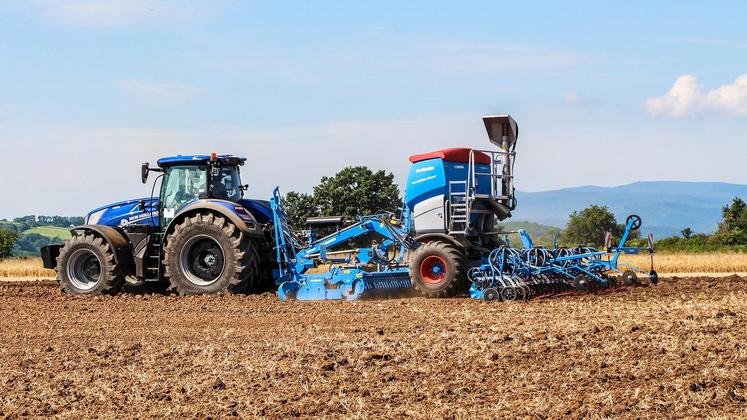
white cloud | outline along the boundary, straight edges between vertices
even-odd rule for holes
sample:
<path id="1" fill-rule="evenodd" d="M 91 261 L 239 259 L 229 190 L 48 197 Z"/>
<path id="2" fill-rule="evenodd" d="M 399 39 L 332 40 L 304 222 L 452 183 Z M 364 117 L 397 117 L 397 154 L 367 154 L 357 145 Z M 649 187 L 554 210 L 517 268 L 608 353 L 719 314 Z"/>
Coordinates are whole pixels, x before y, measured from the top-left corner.
<path id="1" fill-rule="evenodd" d="M 157 81 L 153 81 L 133 78 L 120 81 L 115 84 L 121 91 L 130 96 L 143 99 L 150 100 L 172 102 L 182 102 L 188 100 L 202 92 L 202 89 L 196 86 L 177 82 Z"/>
<path id="2" fill-rule="evenodd" d="M 731 84 L 722 86 L 709 92 L 707 96 L 707 102 L 710 107 L 731 114 L 741 116 L 747 116 L 747 73 L 740 76 Z"/>
<path id="3" fill-rule="evenodd" d="M 202 12 L 195 2 L 168 0 L 32 0 L 31 3 L 41 15 L 52 21 L 70 25 L 99 27 L 114 26 L 123 26 L 146 23 L 191 19 L 199 16 Z"/>
<path id="4" fill-rule="evenodd" d="M 667 116 L 677 118 L 691 117 L 709 112 L 738 116 L 747 116 L 747 73 L 738 77 L 734 82 L 706 92 L 699 83 L 696 77 L 692 75 L 684 75 L 679 77 L 669 91 L 664 96 L 648 98 L 643 105 L 644 109 L 653 116 Z"/>

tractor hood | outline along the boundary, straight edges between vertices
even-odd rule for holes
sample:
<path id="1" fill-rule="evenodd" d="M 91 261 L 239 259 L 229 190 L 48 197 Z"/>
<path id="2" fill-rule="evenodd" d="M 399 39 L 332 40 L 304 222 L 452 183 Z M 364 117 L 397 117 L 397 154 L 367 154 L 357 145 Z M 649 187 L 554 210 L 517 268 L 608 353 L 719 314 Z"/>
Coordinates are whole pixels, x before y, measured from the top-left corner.
<path id="1" fill-rule="evenodd" d="M 145 224 L 159 226 L 159 221 L 158 206 L 159 202 L 159 198 L 144 198 L 124 201 L 100 207 L 89 212 L 86 218 L 86 224 L 93 225 L 102 225 L 114 227 L 132 224 Z M 269 202 L 264 200 L 250 199 L 242 199 L 237 204 L 245 208 L 259 223 L 263 224 L 272 222 L 272 213 Z M 145 201 L 145 210 L 141 211 L 139 207 L 141 201 Z"/>
<path id="2" fill-rule="evenodd" d="M 157 198 L 144 198 L 125 201 L 112 204 L 95 209 L 89 213 L 86 218 L 85 224 L 92 225 L 102 225 L 114 227 L 119 226 L 125 226 L 131 224 L 145 224 L 158 225 L 159 220 L 158 215 L 157 208 L 159 201 Z M 140 210 L 140 202 L 145 201 L 145 210 Z"/>

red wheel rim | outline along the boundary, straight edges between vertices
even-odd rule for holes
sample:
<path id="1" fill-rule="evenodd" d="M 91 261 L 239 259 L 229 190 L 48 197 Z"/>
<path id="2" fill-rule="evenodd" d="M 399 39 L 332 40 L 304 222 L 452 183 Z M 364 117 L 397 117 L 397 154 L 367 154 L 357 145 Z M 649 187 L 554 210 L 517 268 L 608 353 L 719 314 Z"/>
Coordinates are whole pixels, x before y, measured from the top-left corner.
<path id="1" fill-rule="evenodd" d="M 425 258 L 420 265 L 420 274 L 422 279 L 429 284 L 437 284 L 443 280 L 446 275 L 446 263 L 444 259 L 438 256 L 433 255 Z"/>

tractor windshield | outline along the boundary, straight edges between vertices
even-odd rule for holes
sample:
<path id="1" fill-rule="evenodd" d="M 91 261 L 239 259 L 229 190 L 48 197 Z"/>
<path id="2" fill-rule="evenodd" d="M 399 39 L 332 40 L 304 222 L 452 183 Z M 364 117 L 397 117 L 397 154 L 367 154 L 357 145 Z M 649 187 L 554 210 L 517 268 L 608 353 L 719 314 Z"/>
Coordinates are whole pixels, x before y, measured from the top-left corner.
<path id="1" fill-rule="evenodd" d="M 238 167 L 234 166 L 226 166 L 222 167 L 214 167 L 211 174 L 211 196 L 214 198 L 237 202 L 242 199 L 241 181 Z"/>
<path id="2" fill-rule="evenodd" d="M 162 189 L 162 207 L 163 213 L 162 217 L 167 221 L 173 218 L 176 212 L 184 205 L 189 202 L 206 196 L 207 186 L 207 168 L 203 166 L 186 165 L 184 166 L 175 166 L 171 167 L 167 170 Z"/>

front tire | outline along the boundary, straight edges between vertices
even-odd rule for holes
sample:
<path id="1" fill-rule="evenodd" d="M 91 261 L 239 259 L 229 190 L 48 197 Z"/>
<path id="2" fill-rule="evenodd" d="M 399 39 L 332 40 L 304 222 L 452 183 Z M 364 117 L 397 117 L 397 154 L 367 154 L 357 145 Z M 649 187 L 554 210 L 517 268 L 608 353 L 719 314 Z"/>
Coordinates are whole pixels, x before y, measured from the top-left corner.
<path id="1" fill-rule="evenodd" d="M 168 238 L 164 253 L 165 277 L 169 280 L 171 289 L 182 295 L 193 295 L 223 293 L 243 293 L 254 289 L 257 285 L 259 274 L 259 258 L 255 242 L 242 234 L 233 223 L 227 222 L 225 218 L 211 214 L 197 214 L 183 220 Z"/>
<path id="2" fill-rule="evenodd" d="M 115 262 L 114 253 L 109 244 L 101 238 L 88 234 L 74 236 L 61 250 L 57 260 L 58 264 L 56 269 L 59 283 L 63 292 L 73 295 L 114 295 L 119 293 L 125 281 L 126 275 L 124 268 Z"/>
<path id="3" fill-rule="evenodd" d="M 409 273 L 414 289 L 424 296 L 431 298 L 449 297 L 464 291 L 467 283 L 466 279 L 464 257 L 453 245 L 439 241 L 431 241 L 420 246 L 415 252 L 409 266 Z"/>

